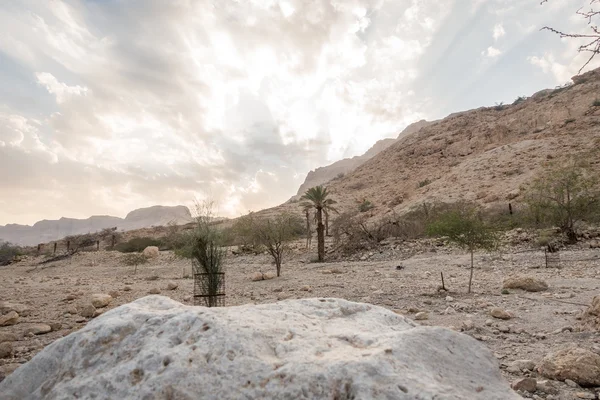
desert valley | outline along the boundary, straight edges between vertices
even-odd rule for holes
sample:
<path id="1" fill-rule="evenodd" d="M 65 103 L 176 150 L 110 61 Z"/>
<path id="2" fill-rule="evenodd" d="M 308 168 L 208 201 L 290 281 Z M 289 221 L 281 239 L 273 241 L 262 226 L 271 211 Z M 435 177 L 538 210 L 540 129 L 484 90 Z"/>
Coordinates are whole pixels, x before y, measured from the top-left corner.
<path id="1" fill-rule="evenodd" d="M 598 2 L 594 0 L 576 13 L 589 35 L 569 34 L 547 26 L 542 29 L 581 46 L 525 57 L 526 38 L 537 37 L 524 23 L 488 22 L 505 16 L 536 15 L 538 7 L 499 3 L 451 4 L 449 14 L 415 1 L 405 7 L 380 2 L 275 2 L 248 5 L 202 2 L 96 4 L 76 0 L 29 8 L 0 6 L 8 38 L 42 35 L 46 48 L 24 39 L 11 46 L 0 38 L 0 71 L 21 94 L 0 97 L 0 314 L 0 400 L 43 399 L 232 399 L 567 400 L 600 399 L 600 90 Z M 510 74 L 518 70 L 536 82 L 545 82 L 534 68 L 570 82 L 478 108 L 492 89 L 506 97 Z M 491 31 L 493 44 L 472 54 L 465 50 L 479 33 Z M 544 10 L 561 22 L 565 4 L 543 1 Z M 513 39 L 511 29 L 524 35 L 508 49 L 503 41 Z M 516 91 L 534 84 L 515 76 Z"/>

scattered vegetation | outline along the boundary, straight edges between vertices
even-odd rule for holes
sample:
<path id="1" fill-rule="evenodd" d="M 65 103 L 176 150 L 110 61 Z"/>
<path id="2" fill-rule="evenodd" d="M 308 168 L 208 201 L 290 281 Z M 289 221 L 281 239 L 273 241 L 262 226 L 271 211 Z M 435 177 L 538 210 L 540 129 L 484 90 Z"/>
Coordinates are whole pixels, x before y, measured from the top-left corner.
<path id="1" fill-rule="evenodd" d="M 591 169 L 584 166 L 570 165 L 572 166 L 553 167 L 546 171 L 532 182 L 526 193 L 525 200 L 529 208 L 529 216 L 536 227 L 558 226 L 571 244 L 577 241 L 576 222 L 586 220 L 591 221 L 598 220 L 600 207 L 600 193 L 598 189 L 598 173 Z"/>
<path id="2" fill-rule="evenodd" d="M 16 257 L 22 255 L 22 250 L 19 246 L 13 245 L 7 242 L 0 242 L 0 266 L 5 266 L 10 264 L 14 261 Z"/>
<path id="3" fill-rule="evenodd" d="M 138 237 L 130 240 L 126 242 L 120 243 L 115 246 L 115 249 L 120 252 L 126 253 L 141 252 L 148 246 L 154 246 L 161 247 L 161 242 L 160 240 L 148 237 Z"/>
<path id="4" fill-rule="evenodd" d="M 124 255 L 122 259 L 123 263 L 128 266 L 133 266 L 135 267 L 134 272 L 134 274 L 136 274 L 138 265 L 144 264 L 148 262 L 148 260 L 143 254 L 137 253 L 129 253 L 125 255 Z"/>
<path id="5" fill-rule="evenodd" d="M 501 111 L 505 108 L 504 103 L 505 102 L 496 102 L 494 107 L 492 108 L 497 111 Z"/>
<path id="6" fill-rule="evenodd" d="M 362 213 L 366 212 L 374 208 L 375 207 L 373 203 L 366 199 L 362 199 L 364 200 L 359 204 L 358 210 Z"/>
<path id="7" fill-rule="evenodd" d="M 593 103 L 592 102 L 592 106 L 596 107 L 600 107 L 600 99 L 595 99 Z"/>
<path id="8" fill-rule="evenodd" d="M 84 234 L 82 235 L 74 235 L 65 237 L 65 240 L 70 243 L 69 251 L 74 253 L 80 251 L 84 251 L 89 248 L 97 245 L 97 241 L 99 240 L 97 236 L 92 234 Z"/>
<path id="9" fill-rule="evenodd" d="M 479 249 L 492 250 L 496 248 L 498 243 L 498 237 L 493 227 L 484 221 L 476 208 L 472 207 L 467 207 L 462 209 L 450 211 L 441 215 L 432 223 L 428 225 L 427 230 L 428 235 L 432 236 L 445 237 L 450 241 L 470 252 L 471 260 L 470 273 L 468 287 L 468 293 L 471 293 L 472 282 L 474 267 L 474 250 Z"/>
<path id="10" fill-rule="evenodd" d="M 421 188 L 428 185 L 432 182 L 430 179 L 426 179 L 417 183 L 417 188 Z"/>
<path id="11" fill-rule="evenodd" d="M 526 96 L 521 96 L 517 97 L 512 104 L 513 105 L 517 105 L 522 103 L 526 101 L 529 98 Z"/>
<path id="12" fill-rule="evenodd" d="M 262 245 L 272 257 L 276 267 L 277 276 L 279 277 L 281 273 L 281 265 L 283 261 L 283 257 L 289 252 L 289 241 L 301 237 L 304 233 L 304 227 L 301 219 L 293 214 L 286 213 L 282 213 L 271 219 L 260 220 L 256 220 L 253 225 L 253 234 L 255 235 L 256 241 Z"/>
<path id="13" fill-rule="evenodd" d="M 318 261 L 323 263 L 325 252 L 325 227 L 323 223 L 323 211 L 328 212 L 330 211 L 337 212 L 333 206 L 337 202 L 328 198 L 329 194 L 326 187 L 322 186 L 316 186 L 306 191 L 306 192 L 301 198 L 306 201 L 302 203 L 303 208 L 310 203 L 315 210 L 315 215 L 317 223 L 318 256 Z"/>
<path id="14" fill-rule="evenodd" d="M 569 124 L 574 122 L 577 120 L 574 118 L 570 118 L 566 120 L 565 119 L 565 124 Z"/>

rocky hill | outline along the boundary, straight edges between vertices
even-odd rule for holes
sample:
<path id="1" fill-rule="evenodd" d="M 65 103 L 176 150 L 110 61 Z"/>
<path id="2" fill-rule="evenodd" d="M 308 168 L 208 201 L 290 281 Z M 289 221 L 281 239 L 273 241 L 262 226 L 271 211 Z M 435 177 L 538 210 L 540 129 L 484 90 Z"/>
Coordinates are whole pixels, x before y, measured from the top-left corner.
<path id="1" fill-rule="evenodd" d="M 370 159 L 397 142 L 401 138 L 413 133 L 424 127 L 435 123 L 422 120 L 409 125 L 400 133 L 396 139 L 388 138 L 377 141 L 369 150 L 362 155 L 343 159 L 324 167 L 320 167 L 314 170 L 309 172 L 304 182 L 299 188 L 297 194 L 294 198 L 305 193 L 310 188 L 329 182 L 334 179 L 342 176 L 354 170 L 366 161 Z"/>
<path id="2" fill-rule="evenodd" d="M 453 114 L 400 139 L 341 178 L 330 182 L 328 187 L 340 211 L 356 210 L 362 200 L 367 199 L 376 206 L 369 214 L 375 218 L 392 212 L 401 213 L 422 202 L 437 200 L 451 202 L 462 200 L 475 201 L 486 206 L 508 207 L 508 201 L 518 203 L 522 195 L 521 188 L 551 163 L 562 163 L 572 158 L 585 159 L 593 165 L 600 165 L 600 70 L 597 69 L 573 78 L 573 84 L 552 90 L 543 90 L 527 98 L 519 98 L 511 105 L 487 107 Z M 298 205 L 291 202 L 261 213 L 266 216 L 281 210 L 298 211 Z"/>
<path id="3" fill-rule="evenodd" d="M 116 227 L 123 231 L 163 225 L 170 223 L 183 224 L 192 221 L 189 209 L 184 206 L 153 206 L 132 211 L 124 218 L 109 216 L 95 216 L 85 219 L 63 218 L 56 220 L 44 220 L 36 222 L 33 226 L 26 225 L 10 224 L 0 227 L 0 240 L 22 245 L 34 245 L 60 239 L 66 236 L 96 232 L 103 229 Z"/>

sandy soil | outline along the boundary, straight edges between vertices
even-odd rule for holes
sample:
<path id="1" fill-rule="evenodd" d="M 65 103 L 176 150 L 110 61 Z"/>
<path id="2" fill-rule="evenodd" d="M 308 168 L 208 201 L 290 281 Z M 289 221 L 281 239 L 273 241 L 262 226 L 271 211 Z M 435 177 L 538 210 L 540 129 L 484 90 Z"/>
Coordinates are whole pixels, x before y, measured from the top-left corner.
<path id="1" fill-rule="evenodd" d="M 362 255 L 363 261 L 339 261 L 320 264 L 309 262 L 315 254 L 297 250 L 283 266 L 281 278 L 254 282 L 249 277 L 257 271 L 275 271 L 267 255 L 227 255 L 226 305 L 272 302 L 290 298 L 319 297 L 336 297 L 379 305 L 414 318 L 417 312 L 428 312 L 428 319 L 418 322 L 425 325 L 437 325 L 460 330 L 472 320 L 474 328 L 465 332 L 480 340 L 494 352 L 508 381 L 527 376 L 537 377 L 535 372 L 509 373 L 505 368 L 511 361 L 526 359 L 538 362 L 547 353 L 575 344 L 600 352 L 600 334 L 596 332 L 577 332 L 578 317 L 594 296 L 600 294 L 600 250 L 581 247 L 561 253 L 561 268 L 540 268 L 544 263 L 543 252 L 508 250 L 491 254 L 477 254 L 473 293 L 466 294 L 469 256 L 460 250 L 424 245 L 391 243 L 378 251 Z M 92 293 L 111 293 L 116 297 L 105 310 L 147 295 L 155 287 L 164 295 L 187 304 L 192 304 L 193 280 L 182 276 L 191 274 L 190 261 L 178 259 L 170 252 L 162 252 L 158 258 L 138 267 L 136 275 L 133 267 L 125 266 L 120 253 L 101 251 L 77 254 L 70 259 L 38 266 L 42 258 L 32 258 L 0 269 L 0 300 L 27 305 L 32 309 L 13 326 L 0 327 L 0 332 L 16 333 L 17 341 L 13 342 L 14 355 L 0 360 L 0 375 L 6 375 L 18 365 L 27 361 L 49 343 L 84 326 L 89 319 L 78 315 L 78 308 L 89 303 Z M 525 273 L 545 280 L 550 286 L 547 292 L 530 293 L 511 289 L 509 294 L 502 294 L 502 282 L 505 277 Z M 590 390 L 570 387 L 560 382 L 554 382 L 559 391 L 558 395 L 534 394 L 534 398 L 573 399 L 576 394 Z M 514 318 L 506 321 L 492 318 L 488 312 L 492 306 L 500 307 L 514 314 Z M 27 334 L 27 329 L 36 323 L 54 324 L 52 332 L 40 335 Z M 449 292 L 437 291 L 442 270 Z M 171 281 L 179 284 L 176 290 L 167 290 L 166 285 Z"/>

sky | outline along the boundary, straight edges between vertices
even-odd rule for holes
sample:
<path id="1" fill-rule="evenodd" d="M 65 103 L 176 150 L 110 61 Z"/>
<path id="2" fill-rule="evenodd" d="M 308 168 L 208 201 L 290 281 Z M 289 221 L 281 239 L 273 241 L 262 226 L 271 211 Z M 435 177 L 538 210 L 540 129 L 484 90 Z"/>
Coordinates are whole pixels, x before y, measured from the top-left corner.
<path id="1" fill-rule="evenodd" d="M 454 112 L 500 103 L 568 82 L 587 59 L 577 52 L 578 43 L 539 29 L 546 24 L 563 30 L 586 31 L 586 21 L 574 14 L 586 0 L 551 0 L 541 6 L 539 0 L 163 0 L 22 0 L 0 2 L 0 224 L 14 223 L 31 224 L 38 220 L 97 215 L 125 216 L 129 210 L 155 205 L 192 205 L 195 199 L 214 199 L 220 215 L 233 217 L 282 203 L 294 195 L 310 169 L 363 153 L 380 138 L 395 137 L 407 125 L 421 119 L 435 120 Z"/>

